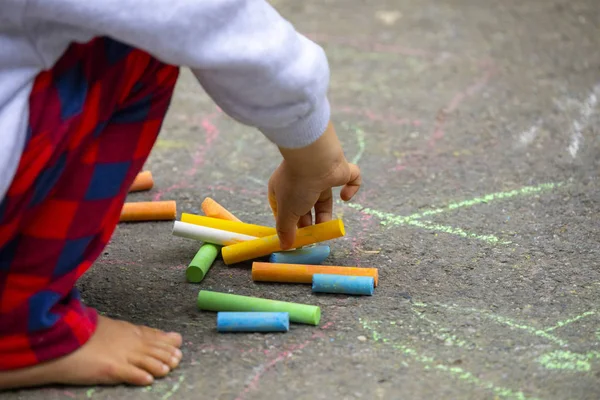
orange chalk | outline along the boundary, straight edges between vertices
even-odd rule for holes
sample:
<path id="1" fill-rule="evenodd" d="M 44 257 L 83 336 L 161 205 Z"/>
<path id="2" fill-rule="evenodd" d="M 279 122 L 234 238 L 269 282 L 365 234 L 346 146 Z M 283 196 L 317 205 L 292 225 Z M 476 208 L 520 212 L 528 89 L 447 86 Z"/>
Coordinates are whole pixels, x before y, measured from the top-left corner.
<path id="1" fill-rule="evenodd" d="M 210 217 L 215 218 L 238 222 L 243 222 L 236 217 L 221 205 L 211 198 L 207 197 L 202 203 L 201 207 L 206 216 Z"/>
<path id="2" fill-rule="evenodd" d="M 150 171 L 143 171 L 137 175 L 128 192 L 133 192 L 146 190 L 150 190 L 154 184 L 152 175 Z"/>
<path id="3" fill-rule="evenodd" d="M 167 220 L 174 220 L 176 217 L 176 201 L 158 201 L 156 202 L 133 202 L 125 203 L 121 212 L 120 221 L 144 221 Z"/>
<path id="4" fill-rule="evenodd" d="M 262 257 L 281 250 L 280 243 L 278 235 L 275 235 L 263 237 L 223 247 L 221 251 L 224 263 L 228 265 Z M 303 246 L 333 239 L 344 236 L 345 232 L 344 225 L 342 220 L 334 220 L 326 222 L 301 228 L 296 231 L 296 238 L 291 248 L 299 248 Z"/>
<path id="5" fill-rule="evenodd" d="M 254 262 L 252 266 L 252 279 L 255 281 L 261 281 L 287 283 L 312 283 L 312 278 L 313 274 L 330 274 L 352 276 L 364 276 L 373 277 L 375 286 L 378 284 L 378 270 L 374 268 L 346 267 L 340 266 L 310 265 Z"/>

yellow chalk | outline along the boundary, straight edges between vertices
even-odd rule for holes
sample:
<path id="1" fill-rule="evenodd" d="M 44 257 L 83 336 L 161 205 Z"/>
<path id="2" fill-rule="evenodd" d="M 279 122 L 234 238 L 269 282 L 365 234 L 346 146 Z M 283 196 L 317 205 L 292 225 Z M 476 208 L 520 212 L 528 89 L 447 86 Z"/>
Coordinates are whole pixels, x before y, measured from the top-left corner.
<path id="1" fill-rule="evenodd" d="M 277 233 L 275 228 L 226 220 L 196 215 L 187 213 L 183 213 L 180 221 L 188 223 L 217 229 L 241 234 L 258 237 L 262 237 L 274 235 Z"/>
<path id="2" fill-rule="evenodd" d="M 222 256 L 225 264 L 229 265 L 264 256 L 281 250 L 279 239 L 277 235 L 272 235 L 228 246 L 222 248 Z M 342 220 L 333 220 L 331 221 L 302 228 L 296 230 L 296 239 L 292 247 L 296 248 L 340 237 L 345 235 L 344 225 Z"/>

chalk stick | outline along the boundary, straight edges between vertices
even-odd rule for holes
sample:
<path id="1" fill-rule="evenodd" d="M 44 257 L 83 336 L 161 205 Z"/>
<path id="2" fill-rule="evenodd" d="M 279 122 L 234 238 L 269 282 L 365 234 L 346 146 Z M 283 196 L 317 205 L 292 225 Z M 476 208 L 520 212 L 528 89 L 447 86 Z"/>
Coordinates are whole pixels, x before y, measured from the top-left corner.
<path id="1" fill-rule="evenodd" d="M 204 243 L 200 248 L 186 269 L 186 277 L 188 282 L 197 283 L 202 281 L 208 271 L 211 267 L 219 252 L 220 246 L 208 243 Z"/>
<path id="2" fill-rule="evenodd" d="M 371 276 L 374 280 L 374 285 L 377 286 L 378 282 L 378 272 L 377 268 L 366 268 L 335 266 L 313 265 L 287 264 L 259 262 L 253 262 L 252 269 L 252 277 L 253 281 L 288 283 L 313 283 L 313 274 L 328 274 L 352 276 Z"/>
<path id="3" fill-rule="evenodd" d="M 325 245 L 320 246 L 316 246 L 293 250 L 290 251 L 278 252 L 271 254 L 269 261 L 272 263 L 297 264 L 305 264 L 317 265 L 322 263 L 330 254 L 330 247 Z"/>
<path id="4" fill-rule="evenodd" d="M 181 217 L 181 221 L 186 223 L 218 229 L 256 237 L 264 237 L 273 235 L 277 233 L 275 228 L 227 220 L 191 214 L 187 213 L 183 213 Z"/>
<path id="5" fill-rule="evenodd" d="M 374 280 L 372 277 L 360 276 L 351 276 L 327 274 L 314 274 L 312 288 L 313 292 L 328 293 L 350 294 L 355 295 L 373 295 L 374 287 Z"/>
<path id="6" fill-rule="evenodd" d="M 121 222 L 130 221 L 147 221 L 170 220 L 174 220 L 176 217 L 176 201 L 157 201 L 155 202 L 129 202 L 124 204 L 121 212 L 120 219 Z"/>
<path id="7" fill-rule="evenodd" d="M 252 240 L 256 239 L 256 237 L 215 229 L 187 223 L 179 221 L 175 221 L 174 224 L 172 234 L 181 237 L 224 246 Z"/>
<path id="8" fill-rule="evenodd" d="M 252 297 L 201 290 L 198 295 L 197 302 L 197 306 L 200 310 L 215 311 L 219 312 L 224 311 L 253 312 L 285 312 L 289 313 L 289 320 L 293 322 L 314 325 L 318 325 L 320 320 L 320 308 L 316 306 Z"/>
<path id="9" fill-rule="evenodd" d="M 211 217 L 227 220 L 233 221 L 242 222 L 230 212 L 217 202 L 211 198 L 207 196 L 201 205 L 201 207 L 206 216 Z"/>
<path id="10" fill-rule="evenodd" d="M 154 183 L 152 175 L 150 171 L 145 171 L 138 173 L 129 189 L 129 192 L 134 192 L 152 189 Z"/>
<path id="11" fill-rule="evenodd" d="M 218 312 L 217 317 L 217 331 L 222 332 L 287 332 L 289 329 L 289 313 L 285 312 Z"/>
<path id="12" fill-rule="evenodd" d="M 275 252 L 281 251 L 280 242 L 277 235 L 272 235 L 241 243 L 224 247 L 222 249 L 222 256 L 225 264 L 229 265 L 265 256 Z M 291 248 L 296 248 L 340 237 L 345 234 L 344 225 L 341 220 L 334 220 L 326 222 L 297 229 L 296 234 L 296 239 Z"/>

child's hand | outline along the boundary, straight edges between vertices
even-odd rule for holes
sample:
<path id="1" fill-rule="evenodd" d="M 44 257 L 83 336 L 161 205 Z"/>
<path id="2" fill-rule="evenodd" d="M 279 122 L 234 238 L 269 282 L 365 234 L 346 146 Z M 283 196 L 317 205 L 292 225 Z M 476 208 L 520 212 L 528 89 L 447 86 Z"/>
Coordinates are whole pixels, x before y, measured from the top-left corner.
<path id="1" fill-rule="evenodd" d="M 322 223 L 332 219 L 333 200 L 332 187 L 344 186 L 340 194 L 342 200 L 347 201 L 351 199 L 359 189 L 361 184 L 361 177 L 359 167 L 347 162 L 333 126 L 329 124 L 327 130 L 317 141 L 306 147 L 298 149 L 288 149 L 280 148 L 284 160 L 273 174 L 269 182 L 269 199 L 270 205 L 276 218 L 276 226 L 282 249 L 288 249 L 292 247 L 296 234 L 296 226 L 301 227 L 312 225 L 312 212 L 313 206 L 315 211 L 315 223 Z"/>

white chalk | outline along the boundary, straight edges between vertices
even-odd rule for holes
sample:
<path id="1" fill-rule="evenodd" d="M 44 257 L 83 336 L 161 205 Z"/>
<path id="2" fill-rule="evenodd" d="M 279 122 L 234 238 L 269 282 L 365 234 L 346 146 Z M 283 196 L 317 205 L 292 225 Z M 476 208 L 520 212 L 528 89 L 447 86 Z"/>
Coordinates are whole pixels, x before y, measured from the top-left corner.
<path id="1" fill-rule="evenodd" d="M 245 241 L 256 239 L 256 237 L 217 229 L 178 221 L 175 220 L 172 233 L 176 236 L 224 246 L 230 245 Z"/>
<path id="2" fill-rule="evenodd" d="M 578 152 L 582 141 L 583 141 L 583 136 L 582 132 L 586 129 L 589 124 L 589 121 L 592 115 L 596 112 L 595 108 L 598 103 L 598 98 L 597 93 L 600 93 L 600 85 L 597 85 L 589 95 L 585 102 L 580 105 L 580 118 L 572 122 L 571 132 L 572 132 L 569 145 L 567 149 L 572 158 L 576 158 Z"/>

